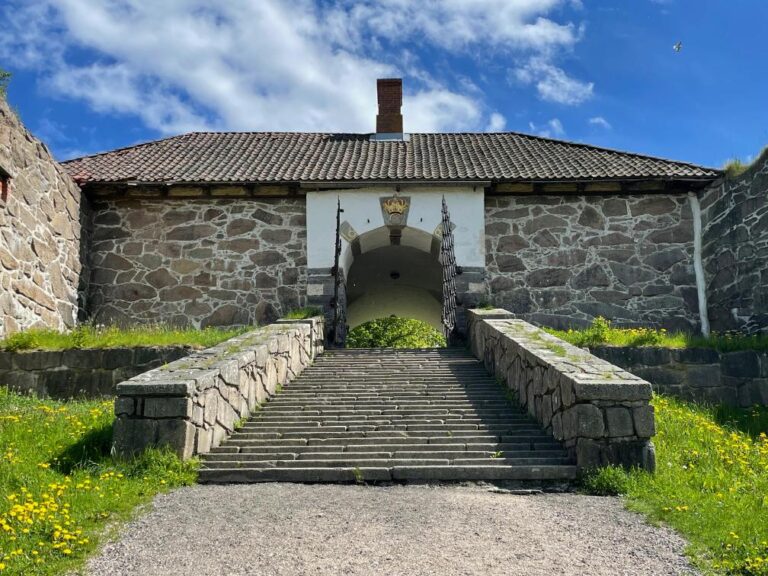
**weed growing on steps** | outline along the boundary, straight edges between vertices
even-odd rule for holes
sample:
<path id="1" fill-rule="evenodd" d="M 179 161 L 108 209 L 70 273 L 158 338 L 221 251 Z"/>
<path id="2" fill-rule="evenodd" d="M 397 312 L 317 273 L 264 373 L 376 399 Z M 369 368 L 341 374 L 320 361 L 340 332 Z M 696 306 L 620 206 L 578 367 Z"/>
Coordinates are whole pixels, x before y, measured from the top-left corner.
<path id="1" fill-rule="evenodd" d="M 647 514 L 652 520 L 666 523 L 680 532 L 691 543 L 687 551 L 695 564 L 705 572 L 747 575 L 768 575 L 768 436 L 768 408 L 762 407 L 739 411 L 733 408 L 705 407 L 657 395 L 653 400 L 658 431 L 654 439 L 657 457 L 657 470 L 654 475 L 638 470 L 627 472 L 617 468 L 608 468 L 586 474 L 582 486 L 585 491 L 598 494 L 624 493 L 628 508 Z"/>
<path id="2" fill-rule="evenodd" d="M 358 467 L 354 467 L 352 471 L 355 479 L 356 484 L 364 484 L 364 476 L 362 470 Z"/>

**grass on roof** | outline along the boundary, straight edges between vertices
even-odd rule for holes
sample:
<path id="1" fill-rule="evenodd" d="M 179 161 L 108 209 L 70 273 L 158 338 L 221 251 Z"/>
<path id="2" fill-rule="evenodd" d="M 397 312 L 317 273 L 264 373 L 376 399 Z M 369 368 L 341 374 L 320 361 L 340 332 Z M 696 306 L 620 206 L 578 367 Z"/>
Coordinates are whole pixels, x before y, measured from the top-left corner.
<path id="1" fill-rule="evenodd" d="M 678 349 L 685 348 L 708 348 L 726 352 L 745 350 L 768 351 L 768 335 L 716 334 L 706 337 L 679 332 L 669 332 L 663 329 L 643 328 L 617 328 L 612 326 L 611 322 L 598 316 L 588 328 L 580 329 L 559 330 L 544 328 L 549 333 L 578 347 L 591 347 L 602 345 L 634 347 L 649 346 Z"/>
<path id="2" fill-rule="evenodd" d="M 9 351 L 32 350 L 56 350 L 86 348 L 140 347 L 145 346 L 189 346 L 195 348 L 208 348 L 247 331 L 251 328 L 217 328 L 211 327 L 203 329 L 181 328 L 162 325 L 124 327 L 106 327 L 85 325 L 68 332 L 45 329 L 33 329 L 14 334 L 0 341 L 0 349 Z"/>

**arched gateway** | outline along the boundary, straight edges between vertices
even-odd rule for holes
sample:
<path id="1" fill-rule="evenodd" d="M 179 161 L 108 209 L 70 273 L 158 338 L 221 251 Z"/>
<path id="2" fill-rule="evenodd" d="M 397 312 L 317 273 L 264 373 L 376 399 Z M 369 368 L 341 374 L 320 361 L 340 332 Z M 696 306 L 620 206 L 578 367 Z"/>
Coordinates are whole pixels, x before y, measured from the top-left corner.
<path id="1" fill-rule="evenodd" d="M 483 274 L 485 258 L 483 188 L 475 185 L 446 187 L 400 186 L 318 190 L 307 193 L 308 299 L 310 304 L 322 306 L 330 318 L 333 309 L 336 227 L 329 224 L 335 221 L 337 206 L 341 207 L 339 232 L 341 241 L 339 271 L 342 287 L 339 291 L 339 304 L 346 309 L 346 323 L 351 328 L 372 319 L 393 315 L 420 319 L 441 330 L 441 314 L 443 303 L 443 277 L 440 255 L 442 231 L 442 201 L 444 197 L 450 210 L 456 260 L 460 273 L 456 278 L 458 301 L 457 316 L 459 331 L 463 325 L 463 310 L 481 300 L 485 289 Z"/>

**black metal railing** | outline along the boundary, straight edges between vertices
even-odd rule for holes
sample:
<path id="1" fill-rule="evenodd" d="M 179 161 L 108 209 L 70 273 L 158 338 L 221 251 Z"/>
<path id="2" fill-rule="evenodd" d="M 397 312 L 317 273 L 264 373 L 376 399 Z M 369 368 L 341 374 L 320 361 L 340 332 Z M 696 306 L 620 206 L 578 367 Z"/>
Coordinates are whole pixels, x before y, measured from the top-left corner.
<path id="1" fill-rule="evenodd" d="M 447 345 L 452 345 L 456 340 L 456 318 L 457 296 L 455 279 L 457 275 L 457 270 L 452 230 L 449 211 L 444 196 L 442 202 L 442 231 L 440 251 L 440 263 L 442 267 L 442 290 L 443 296 L 442 317 L 443 330 Z"/>
<path id="2" fill-rule="evenodd" d="M 340 259 L 342 248 L 341 233 L 340 229 L 341 223 L 341 214 L 344 210 L 341 208 L 340 199 L 337 199 L 336 230 L 335 236 L 334 265 L 332 269 L 332 275 L 334 279 L 334 290 L 331 305 L 333 312 L 329 341 L 332 347 L 342 348 L 345 346 L 346 336 L 346 290 L 344 273 L 340 266 Z"/>

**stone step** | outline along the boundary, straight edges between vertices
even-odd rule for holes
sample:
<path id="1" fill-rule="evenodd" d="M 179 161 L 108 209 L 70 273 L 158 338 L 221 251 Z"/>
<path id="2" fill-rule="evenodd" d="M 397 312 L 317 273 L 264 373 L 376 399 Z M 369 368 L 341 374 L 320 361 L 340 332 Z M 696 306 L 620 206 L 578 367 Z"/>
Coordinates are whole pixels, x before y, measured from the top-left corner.
<path id="1" fill-rule="evenodd" d="M 413 426 L 432 425 L 451 426 L 458 423 L 485 428 L 498 428 L 503 427 L 520 428 L 528 426 L 537 426 L 532 421 L 521 418 L 517 420 L 509 419 L 486 420 L 482 419 L 396 419 L 383 419 L 379 418 L 359 419 L 346 419 L 340 420 L 272 420 L 263 420 L 249 421 L 241 428 L 241 432 L 256 431 L 274 431 L 283 430 L 298 431 L 302 429 L 318 431 L 330 427 L 345 426 L 349 431 L 357 427 L 364 427 L 371 430 L 395 427 L 402 430 L 413 429 Z"/>
<path id="2" fill-rule="evenodd" d="M 519 444 L 527 443 L 543 446 L 559 446 L 559 444 L 546 435 L 507 435 L 445 436 L 391 436 L 373 437 L 355 436 L 354 435 L 334 438 L 309 438 L 305 437 L 265 439 L 249 439 L 234 435 L 228 442 L 228 446 L 254 447 L 276 446 L 344 446 L 367 445 L 388 445 L 392 446 L 448 444 L 474 445 Z"/>
<path id="3" fill-rule="evenodd" d="M 448 459 L 436 457 L 430 453 L 428 458 L 382 458 L 354 457 L 342 454 L 344 458 L 326 459 L 263 459 L 255 460 L 249 459 L 207 460 L 203 467 L 208 469 L 227 468 L 259 468 L 276 467 L 299 468 L 332 467 L 338 468 L 351 467 L 382 467 L 391 468 L 397 466 L 443 466 L 448 465 L 471 466 L 496 466 L 543 465 L 569 465 L 567 458 L 494 458 L 490 457 L 482 458 Z"/>
<path id="4" fill-rule="evenodd" d="M 341 458 L 354 459 L 415 459 L 434 458 L 452 461 L 456 459 L 486 459 L 527 460 L 541 458 L 562 460 L 567 461 L 567 453 L 562 450 L 523 450 L 489 451 L 450 450 L 430 451 L 351 451 L 345 450 L 333 452 L 273 452 L 257 453 L 253 452 L 243 453 L 211 453 L 206 458 L 206 462 L 235 461 L 249 462 L 254 461 L 301 460 L 337 460 Z"/>
<path id="5" fill-rule="evenodd" d="M 304 438 L 308 440 L 321 439 L 346 439 L 355 440 L 363 438 L 480 438 L 498 438 L 503 435 L 520 437 L 524 435 L 531 436 L 538 436 L 541 430 L 532 427 L 528 427 L 517 430 L 511 430 L 507 428 L 496 429 L 450 430 L 364 430 L 308 431 L 253 432 L 249 431 L 239 433 L 236 438 L 238 442 L 243 443 L 251 440 Z M 540 434 L 541 438 L 548 438 L 546 434 Z"/>
<path id="6" fill-rule="evenodd" d="M 576 477 L 567 452 L 518 406 L 511 405 L 504 390 L 465 349 L 436 349 L 432 350 L 335 350 L 326 352 L 256 414 L 226 442 L 203 457 L 200 482 L 251 482 L 270 481 L 315 482 L 470 480 L 567 481 Z"/>
<path id="7" fill-rule="evenodd" d="M 312 426 L 316 425 L 337 424 L 351 425 L 362 424 L 408 424 L 468 423 L 492 425 L 493 424 L 507 424 L 533 423 L 532 420 L 522 415 L 504 416 L 493 418 L 468 417 L 458 414 L 446 414 L 438 416 L 414 417 L 407 417 L 399 415 L 391 415 L 386 417 L 379 415 L 366 416 L 354 414 L 334 416 L 307 415 L 258 415 L 247 422 L 244 426 L 246 428 L 253 427 L 285 425 L 293 426 L 300 425 Z"/>
<path id="8" fill-rule="evenodd" d="M 542 442 L 473 443 L 465 444 L 453 443 L 449 444 L 423 443 L 348 445 L 342 443 L 334 445 L 310 445 L 293 442 L 288 444 L 271 444 L 267 443 L 255 445 L 251 444 L 227 444 L 213 449 L 209 455 L 238 453 L 247 454 L 263 454 L 291 452 L 299 454 L 321 452 L 398 452 L 447 451 L 486 452 L 533 451 L 564 451 L 559 443 L 550 440 Z"/>
<path id="9" fill-rule="evenodd" d="M 199 473 L 199 483 L 295 482 L 341 482 L 345 483 L 360 482 L 419 481 L 483 481 L 506 480 L 541 481 L 570 481 L 576 479 L 576 467 L 565 465 L 512 465 L 468 466 L 443 465 L 441 466 L 395 466 L 391 468 L 383 467 L 318 467 L 296 468 L 283 467 L 265 468 L 260 467 L 248 468 L 239 468 L 201 469 Z"/>

